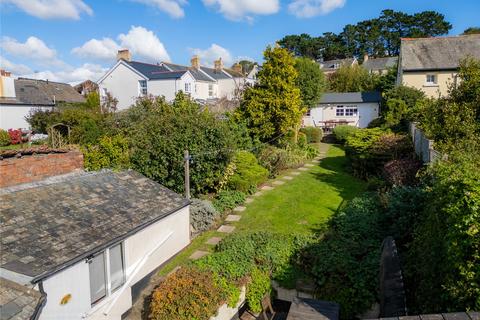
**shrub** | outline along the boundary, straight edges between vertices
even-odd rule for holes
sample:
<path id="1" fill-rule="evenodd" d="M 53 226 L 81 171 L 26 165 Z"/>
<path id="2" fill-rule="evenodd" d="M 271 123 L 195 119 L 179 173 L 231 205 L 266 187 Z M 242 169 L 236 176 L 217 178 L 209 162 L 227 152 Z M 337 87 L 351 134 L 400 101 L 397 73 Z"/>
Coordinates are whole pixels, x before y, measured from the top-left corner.
<path id="1" fill-rule="evenodd" d="M 301 148 L 303 148 L 307 146 L 307 137 L 305 133 L 299 132 L 298 135 L 298 146 Z"/>
<path id="2" fill-rule="evenodd" d="M 82 148 L 84 156 L 84 165 L 85 169 L 94 171 L 104 168 L 122 169 L 130 167 L 130 162 L 128 144 L 127 140 L 121 136 L 117 135 L 118 136 L 108 137 L 109 136 L 102 137 L 96 145 L 88 145 Z"/>
<path id="3" fill-rule="evenodd" d="M 227 294 L 219 283 L 215 275 L 211 272 L 194 268 L 182 268 L 165 279 L 153 293 L 150 308 L 149 319 L 154 320 L 173 320 L 171 319 L 186 320 L 196 319 L 199 320 L 208 320 L 211 316 L 215 314 L 218 308 L 227 298 Z"/>
<path id="4" fill-rule="evenodd" d="M 248 304 L 250 310 L 256 313 L 260 313 L 262 310 L 262 306 L 261 302 L 264 296 L 271 293 L 271 281 L 268 272 L 255 268 L 250 275 L 251 279 L 247 286 L 246 296 L 246 300 Z"/>
<path id="5" fill-rule="evenodd" d="M 358 128 L 353 126 L 347 125 L 339 125 L 341 126 L 337 126 L 333 129 L 333 133 L 337 141 L 342 144 L 346 142 L 347 138 L 355 133 L 358 129 Z"/>
<path id="6" fill-rule="evenodd" d="M 309 143 L 317 143 L 321 142 L 323 136 L 323 132 L 321 128 L 311 127 L 305 127 L 300 129 L 300 132 L 304 133 L 306 135 L 308 144 Z"/>
<path id="7" fill-rule="evenodd" d="M 24 118 L 28 122 L 34 133 L 38 133 L 47 134 L 48 127 L 54 124 L 61 122 L 59 120 L 60 116 L 60 112 L 52 110 L 44 110 L 39 108 L 30 110 L 29 114 Z"/>
<path id="8" fill-rule="evenodd" d="M 285 149 L 279 148 L 272 146 L 267 146 L 260 151 L 259 156 L 259 163 L 269 171 L 270 177 L 274 177 L 278 175 L 281 171 L 291 168 L 295 168 L 299 167 L 304 164 L 306 158 L 307 159 L 314 158 L 318 154 L 318 150 L 310 146 L 307 146 L 303 149 L 298 148 L 294 147 L 286 147 Z"/>
<path id="9" fill-rule="evenodd" d="M 10 145 L 11 141 L 10 135 L 9 134 L 6 130 L 0 129 L 0 146 L 6 146 Z"/>
<path id="10" fill-rule="evenodd" d="M 20 144 L 23 142 L 22 137 L 22 130 L 18 129 L 9 129 L 8 132 L 9 138 L 10 136 L 10 144 L 14 145 L 19 144 Z"/>
<path id="11" fill-rule="evenodd" d="M 246 195 L 242 192 L 229 190 L 219 191 L 214 200 L 213 204 L 218 211 L 221 212 L 235 208 L 236 206 L 245 202 Z"/>
<path id="12" fill-rule="evenodd" d="M 406 159 L 392 160 L 384 164 L 383 171 L 383 175 L 389 184 L 398 186 L 413 185 L 416 180 L 416 175 L 422 166 L 422 163 L 416 159 L 412 158 L 413 159 Z"/>
<path id="13" fill-rule="evenodd" d="M 230 178 L 228 182 L 228 186 L 230 189 L 245 192 L 250 192 L 256 188 L 260 184 L 266 180 L 268 176 L 268 170 L 258 164 L 258 162 L 254 154 L 246 151 L 238 151 L 233 160 L 235 164 L 236 169 L 234 174 Z"/>
<path id="14" fill-rule="evenodd" d="M 365 194 L 364 196 L 354 199 L 342 210 L 333 216 L 329 224 L 329 228 L 321 241 L 315 243 L 305 250 L 303 264 L 306 271 L 314 278 L 317 285 L 317 294 L 321 300 L 337 301 L 341 306 L 341 317 L 345 319 L 351 319 L 370 308 L 372 304 L 376 301 L 381 243 L 383 238 L 379 200 L 375 195 Z"/>
<path id="15" fill-rule="evenodd" d="M 215 208 L 210 201 L 197 199 L 193 199 L 190 208 L 190 223 L 194 230 L 194 233 L 200 233 L 198 232 L 209 230 L 212 225 L 214 224 L 219 215 L 219 213 Z"/>

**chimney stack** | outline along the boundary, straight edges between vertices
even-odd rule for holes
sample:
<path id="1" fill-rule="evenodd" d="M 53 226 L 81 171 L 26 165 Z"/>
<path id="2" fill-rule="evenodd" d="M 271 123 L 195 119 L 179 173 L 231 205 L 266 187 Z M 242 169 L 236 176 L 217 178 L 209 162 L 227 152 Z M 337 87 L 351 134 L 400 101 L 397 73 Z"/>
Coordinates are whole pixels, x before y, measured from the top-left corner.
<path id="1" fill-rule="evenodd" d="M 219 59 L 214 61 L 214 68 L 216 72 L 221 72 L 223 68 L 223 62 L 221 58 L 221 56 Z"/>
<path id="2" fill-rule="evenodd" d="M 232 68 L 235 72 L 242 73 L 243 69 L 242 71 L 242 65 L 237 62 L 238 63 L 235 63 L 232 67 Z"/>
<path id="3" fill-rule="evenodd" d="M 15 88 L 15 81 L 13 77 L 11 76 L 11 72 L 9 72 L 3 69 L 0 69 L 0 97 L 14 98 L 16 97 Z"/>
<path id="4" fill-rule="evenodd" d="M 191 59 L 191 67 L 195 69 L 200 69 L 200 57 L 199 59 L 198 55 L 194 55 Z"/>
<path id="5" fill-rule="evenodd" d="M 117 55 L 117 61 L 122 60 L 124 60 L 130 62 L 132 60 L 132 56 L 129 50 L 127 49 L 120 49 L 122 50 L 118 50 Z"/>

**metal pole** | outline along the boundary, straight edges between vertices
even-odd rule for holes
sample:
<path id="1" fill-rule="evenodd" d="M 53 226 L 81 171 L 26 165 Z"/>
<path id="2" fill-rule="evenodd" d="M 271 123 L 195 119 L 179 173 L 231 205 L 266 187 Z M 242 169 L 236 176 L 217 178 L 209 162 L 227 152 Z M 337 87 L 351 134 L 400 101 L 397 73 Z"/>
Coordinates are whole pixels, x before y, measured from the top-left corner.
<path id="1" fill-rule="evenodd" d="M 185 149 L 184 154 L 185 173 L 185 197 L 188 199 L 190 199 L 190 186 L 189 167 L 190 160 L 189 151 Z"/>

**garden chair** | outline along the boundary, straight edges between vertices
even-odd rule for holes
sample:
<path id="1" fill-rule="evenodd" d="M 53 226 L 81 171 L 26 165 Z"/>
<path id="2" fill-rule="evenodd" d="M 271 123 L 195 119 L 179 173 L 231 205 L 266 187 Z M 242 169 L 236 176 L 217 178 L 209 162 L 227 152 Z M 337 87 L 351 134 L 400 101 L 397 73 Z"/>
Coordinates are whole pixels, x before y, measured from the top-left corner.
<path id="1" fill-rule="evenodd" d="M 264 320 L 270 320 L 274 319 L 275 313 L 275 312 L 272 307 L 271 302 L 270 295 L 266 294 L 268 295 L 265 295 L 261 302 L 262 310 L 261 314 L 263 319 Z M 267 315 L 270 314 L 270 316 Z"/>

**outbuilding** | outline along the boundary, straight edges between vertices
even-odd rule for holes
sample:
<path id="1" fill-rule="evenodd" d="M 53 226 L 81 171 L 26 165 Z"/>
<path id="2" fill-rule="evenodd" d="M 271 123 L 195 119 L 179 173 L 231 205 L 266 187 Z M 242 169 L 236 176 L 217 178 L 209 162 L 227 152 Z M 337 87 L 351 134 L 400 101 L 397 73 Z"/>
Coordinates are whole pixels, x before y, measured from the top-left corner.
<path id="1" fill-rule="evenodd" d="M 381 98 L 380 92 L 349 92 L 347 93 L 325 93 L 322 97 L 320 103 L 315 107 L 307 111 L 303 118 L 302 125 L 306 127 L 310 126 L 322 128 L 326 132 L 330 132 L 332 128 L 338 125 L 349 125 L 364 128 L 373 120 L 379 117 Z"/>

